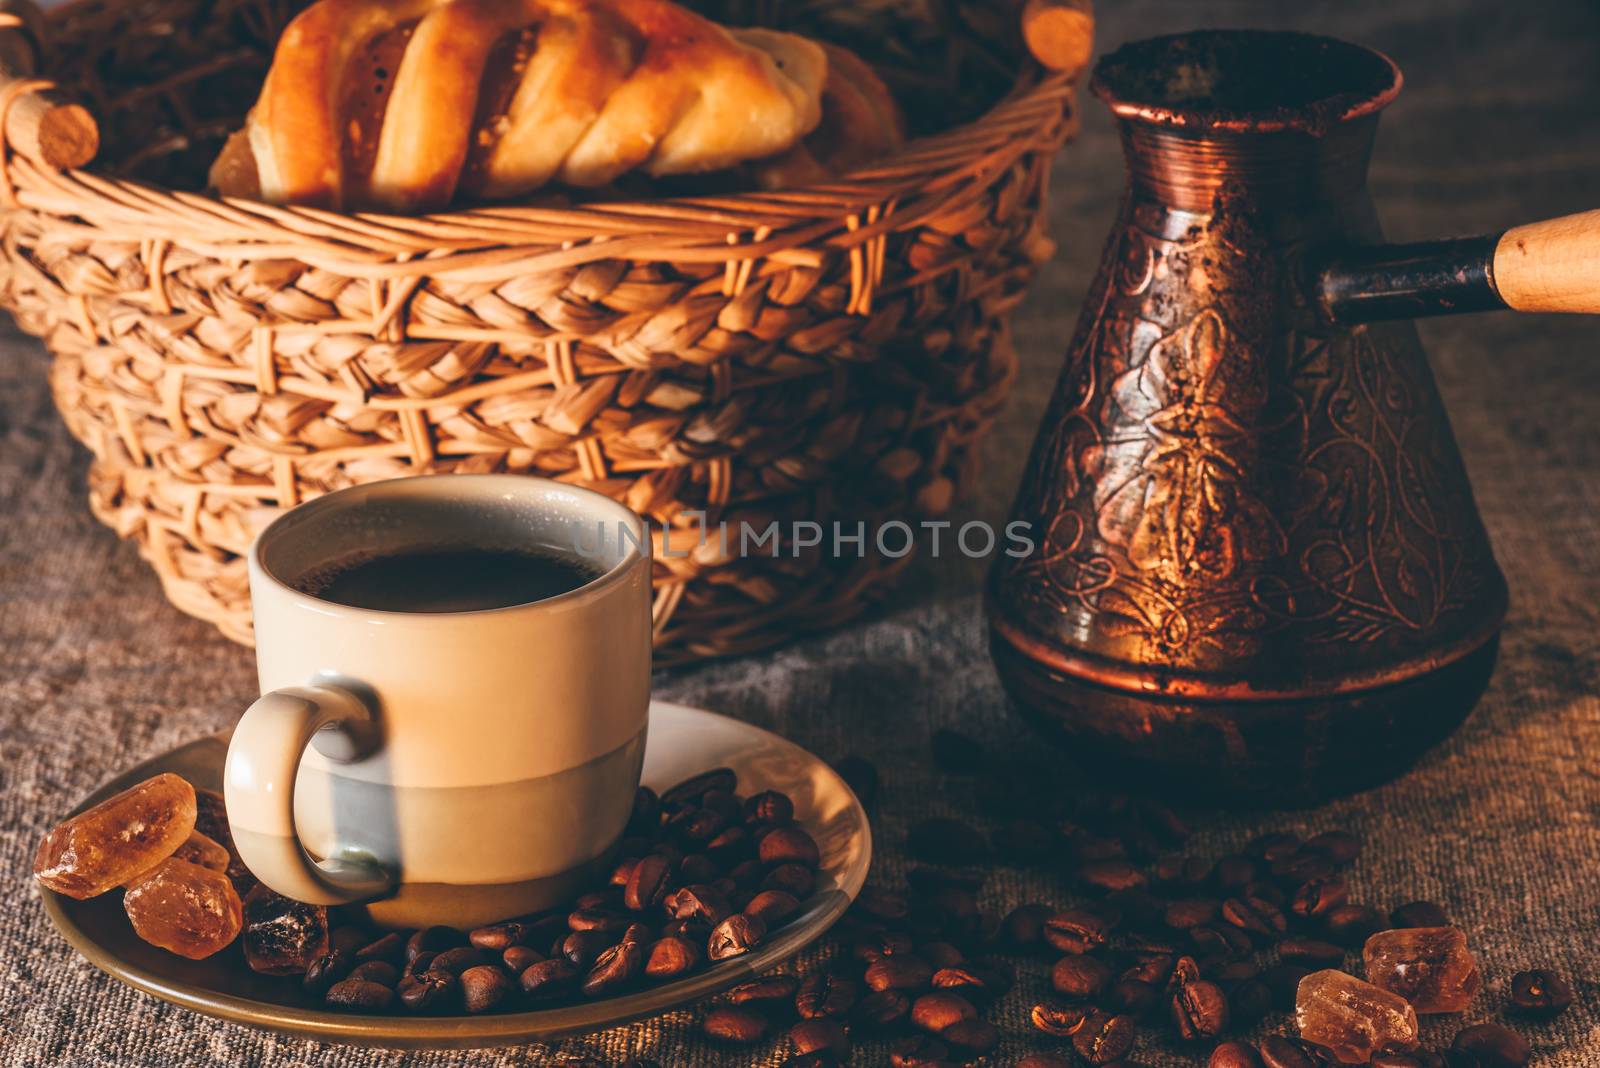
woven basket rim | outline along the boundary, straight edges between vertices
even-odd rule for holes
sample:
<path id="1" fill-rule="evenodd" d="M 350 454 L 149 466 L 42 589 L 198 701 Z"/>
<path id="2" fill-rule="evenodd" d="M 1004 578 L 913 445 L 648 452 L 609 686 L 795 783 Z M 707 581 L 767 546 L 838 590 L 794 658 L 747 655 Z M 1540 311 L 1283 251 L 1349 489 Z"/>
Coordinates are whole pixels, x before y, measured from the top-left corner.
<path id="1" fill-rule="evenodd" d="M 156 242 L 180 240 L 186 248 L 236 260 L 291 258 L 358 277 L 394 279 L 447 273 L 460 280 L 574 266 L 615 257 L 711 262 L 763 257 L 806 265 L 820 263 L 819 245 L 846 251 L 918 219 L 901 203 L 918 192 L 935 193 L 994 170 L 1034 146 L 1042 128 L 1050 128 L 1074 94 L 1074 78 L 1044 68 L 1024 51 L 1013 87 L 994 106 L 973 120 L 907 143 L 902 149 L 829 181 L 779 190 L 594 202 L 562 206 L 484 205 L 421 215 L 332 211 L 165 188 L 140 179 L 110 176 L 91 168 L 58 172 L 8 150 L 0 179 L 0 200 L 98 232 L 104 227 Z M 61 20 L 105 0 L 72 0 L 45 13 L 49 21 Z"/>

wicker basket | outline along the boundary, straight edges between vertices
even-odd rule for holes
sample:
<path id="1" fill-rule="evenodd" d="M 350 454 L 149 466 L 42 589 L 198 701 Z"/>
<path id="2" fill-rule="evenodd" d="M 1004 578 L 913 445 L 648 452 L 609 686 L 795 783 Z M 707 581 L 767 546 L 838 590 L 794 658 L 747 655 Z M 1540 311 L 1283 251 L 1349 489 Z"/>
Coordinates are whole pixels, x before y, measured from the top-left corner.
<path id="1" fill-rule="evenodd" d="M 1007 5 L 926 0 L 813 0 L 724 5 L 711 13 L 829 36 L 863 50 L 912 104 L 913 143 L 902 153 L 829 185 L 774 193 L 475 209 L 412 219 L 219 201 L 202 193 L 204 167 L 253 98 L 289 6 L 240 0 L 80 0 L 48 15 L 54 81 L 83 99 L 100 120 L 102 151 L 91 169 L 59 172 L 11 151 L 0 168 L 5 306 L 53 352 L 53 395 L 71 431 L 94 453 L 89 501 L 98 518 L 140 545 L 174 604 L 244 643 L 251 639 L 244 550 L 278 510 L 348 484 L 429 472 L 528 472 L 598 488 L 693 542 L 702 511 L 714 522 L 910 520 L 943 512 L 974 473 L 975 447 L 1002 403 L 1015 370 L 1006 319 L 1037 264 L 1053 252 L 1039 220 L 1052 155 L 1073 129 L 1073 84 L 1028 58 Z M 655 621 L 660 664 L 747 651 L 855 616 L 907 561 L 874 554 L 864 556 L 719 554 L 715 541 L 685 557 L 656 556 Z"/>

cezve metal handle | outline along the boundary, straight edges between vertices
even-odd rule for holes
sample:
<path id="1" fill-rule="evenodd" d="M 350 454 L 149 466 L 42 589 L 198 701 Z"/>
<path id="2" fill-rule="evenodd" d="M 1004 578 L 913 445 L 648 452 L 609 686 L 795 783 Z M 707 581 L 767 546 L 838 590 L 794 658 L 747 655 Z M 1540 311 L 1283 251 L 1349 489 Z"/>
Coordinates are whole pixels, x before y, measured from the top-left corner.
<path id="1" fill-rule="evenodd" d="M 1340 250 L 1328 259 L 1317 273 L 1317 289 L 1325 311 L 1339 321 L 1356 322 L 1507 308 L 1520 311 L 1600 314 L 1600 209 L 1514 227 L 1502 234 L 1452 240 Z"/>

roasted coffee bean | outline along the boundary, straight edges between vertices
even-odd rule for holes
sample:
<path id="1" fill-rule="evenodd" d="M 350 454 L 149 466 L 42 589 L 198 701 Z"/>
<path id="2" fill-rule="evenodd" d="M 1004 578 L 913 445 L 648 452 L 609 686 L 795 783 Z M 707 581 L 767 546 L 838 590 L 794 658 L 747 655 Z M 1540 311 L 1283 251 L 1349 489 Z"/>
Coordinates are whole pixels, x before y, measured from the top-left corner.
<path id="1" fill-rule="evenodd" d="M 1172 1020 L 1181 1038 L 1190 1041 L 1215 1038 L 1226 1030 L 1229 1018 L 1228 1000 L 1222 989 L 1214 983 L 1204 980 L 1184 984 L 1173 995 L 1171 1005 Z"/>
<path id="2" fill-rule="evenodd" d="M 802 979 L 794 994 L 794 1007 L 799 1016 L 806 1019 L 843 1016 L 850 1012 L 856 1001 L 859 991 L 857 984 L 849 978 L 824 970 L 817 970 Z"/>
<path id="3" fill-rule="evenodd" d="M 725 895 L 711 886 L 704 884 L 695 884 L 682 887 L 663 898 L 663 905 L 668 915 L 679 920 L 697 920 L 712 926 L 719 924 L 732 913 L 732 906 Z"/>
<path id="4" fill-rule="evenodd" d="M 502 953 L 502 960 L 506 967 L 514 974 L 520 975 L 528 967 L 545 959 L 545 955 L 529 946 L 517 945 L 507 947 Z"/>
<path id="5" fill-rule="evenodd" d="M 1043 904 L 1024 904 L 1013 909 L 1005 916 L 1001 926 L 1001 937 L 1009 945 L 1018 949 L 1031 949 L 1042 943 L 1045 921 L 1055 910 Z"/>
<path id="6" fill-rule="evenodd" d="M 1321 854 L 1338 864 L 1348 864 L 1358 856 L 1362 847 L 1361 839 L 1348 831 L 1335 830 L 1319 834 L 1306 841 L 1304 849 Z"/>
<path id="7" fill-rule="evenodd" d="M 929 1032 L 938 1033 L 959 1020 L 976 1018 L 977 1014 L 976 1006 L 960 995 L 949 991 L 937 991 L 917 997 L 911 1006 L 911 1020 L 913 1024 Z"/>
<path id="8" fill-rule="evenodd" d="M 523 944 L 526 938 L 527 930 L 523 923 L 511 921 L 478 928 L 469 933 L 468 938 L 471 944 L 489 952 L 499 953 L 510 946 Z"/>
<path id="9" fill-rule="evenodd" d="M 1056 962 L 1051 971 L 1051 985 L 1056 992 L 1066 997 L 1083 1000 L 1091 1000 L 1100 996 L 1112 982 L 1111 968 L 1098 958 L 1086 955 L 1070 955 L 1063 957 Z"/>
<path id="10" fill-rule="evenodd" d="M 1079 1029 L 1071 1036 L 1074 1049 L 1082 1059 L 1095 1066 L 1107 1065 L 1124 1057 L 1131 1050 L 1135 1035 L 1135 1027 L 1131 1018 L 1124 1015 L 1114 1015 L 1095 1010 L 1088 1015 Z"/>
<path id="11" fill-rule="evenodd" d="M 418 930 L 409 936 L 404 945 L 403 962 L 409 966 L 421 953 L 428 952 L 436 953 L 465 944 L 468 940 L 457 928 L 441 925 L 437 925 Z"/>
<path id="12" fill-rule="evenodd" d="M 937 970 L 956 967 L 964 963 L 966 959 L 965 954 L 952 943 L 941 941 L 926 942 L 916 950 L 918 954 Z"/>
<path id="13" fill-rule="evenodd" d="M 907 896 L 898 892 L 887 891 L 875 886 L 866 886 L 861 892 L 854 904 L 853 909 L 874 919 L 891 923 L 905 919 L 911 910 Z"/>
<path id="14" fill-rule="evenodd" d="M 731 1004 L 770 1007 L 787 1003 L 795 996 L 801 984 L 799 977 L 791 975 L 775 975 L 741 984 L 728 991 L 727 997 Z"/>
<path id="15" fill-rule="evenodd" d="M 756 794 L 747 799 L 743 806 L 743 817 L 747 822 L 756 824 L 779 825 L 788 823 L 793 819 L 794 809 L 792 801 L 787 794 L 773 790 L 767 790 Z"/>
<path id="16" fill-rule="evenodd" d="M 720 877 L 721 871 L 717 863 L 704 853 L 696 852 L 683 855 L 677 863 L 677 881 L 684 884 L 705 885 Z"/>
<path id="17" fill-rule="evenodd" d="M 345 979 L 332 985 L 323 996 L 326 1004 L 338 1008 L 373 1012 L 388 1009 L 394 1001 L 395 993 L 390 987 L 374 982 L 358 979 Z"/>
<path id="18" fill-rule="evenodd" d="M 1217 983 L 1227 989 L 1240 982 L 1258 977 L 1262 968 L 1253 958 L 1219 958 L 1207 959 L 1202 968 L 1202 977 Z"/>
<path id="19" fill-rule="evenodd" d="M 1415 1053 L 1389 1052 L 1379 1052 L 1368 1063 L 1368 1068 L 1431 1068 L 1435 1065 L 1439 1068 L 1445 1068 L 1445 1063 L 1442 1057 L 1429 1051 L 1419 1051 Z M 1473 1057 L 1474 1064 L 1470 1068 L 1478 1068 Z"/>
<path id="20" fill-rule="evenodd" d="M 1293 1011 L 1299 982 L 1313 971 L 1301 963 L 1282 961 L 1263 969 L 1261 980 L 1271 993 L 1274 1006 L 1283 1011 Z"/>
<path id="21" fill-rule="evenodd" d="M 1452 926 L 1452 921 L 1442 906 L 1430 901 L 1418 900 L 1401 905 L 1390 913 L 1390 922 L 1393 928 L 1424 928 Z"/>
<path id="22" fill-rule="evenodd" d="M 1192 956 L 1179 956 L 1175 960 L 1166 985 L 1167 992 L 1171 993 L 1190 983 L 1198 981 L 1202 978 L 1198 964 Z"/>
<path id="23" fill-rule="evenodd" d="M 1240 855 L 1232 855 L 1220 858 L 1213 871 L 1213 881 L 1222 891 L 1234 891 L 1241 890 L 1257 879 L 1257 867 L 1253 859 Z"/>
<path id="24" fill-rule="evenodd" d="M 713 789 L 733 794 L 737 785 L 737 775 L 731 769 L 724 767 L 709 770 L 682 781 L 660 795 L 662 806 L 673 807 L 696 802 Z"/>
<path id="25" fill-rule="evenodd" d="M 580 988 L 585 997 L 599 997 L 614 993 L 630 984 L 642 973 L 645 964 L 646 946 L 639 941 L 625 938 L 622 942 L 602 952 L 582 981 Z"/>
<path id="26" fill-rule="evenodd" d="M 1054 913 L 1044 921 L 1043 939 L 1062 953 L 1083 953 L 1104 944 L 1109 936 L 1117 927 L 1121 919 L 1120 911 L 1108 911 L 1087 906 Z"/>
<path id="27" fill-rule="evenodd" d="M 399 934 L 391 932 L 356 950 L 354 955 L 356 963 L 364 963 L 371 960 L 383 960 L 398 966 L 404 963 L 405 941 Z"/>
<path id="28" fill-rule="evenodd" d="M 766 925 L 759 917 L 738 913 L 728 917 L 714 927 L 708 939 L 707 957 L 714 961 L 727 960 L 747 953 L 763 941 L 767 932 Z"/>
<path id="29" fill-rule="evenodd" d="M 1149 953 L 1139 956 L 1122 974 L 1121 979 L 1138 981 L 1150 984 L 1158 988 L 1164 988 L 1172 975 L 1177 957 L 1170 953 Z"/>
<path id="30" fill-rule="evenodd" d="M 667 831 L 688 850 L 699 850 L 724 830 L 729 822 L 722 813 L 708 808 L 692 807 L 681 810 L 668 818 L 666 825 Z"/>
<path id="31" fill-rule="evenodd" d="M 356 965 L 345 978 L 378 983 L 393 988 L 399 980 L 401 971 L 393 964 L 384 960 L 371 960 Z"/>
<path id="32" fill-rule="evenodd" d="M 639 859 L 631 871 L 623 892 L 623 903 L 626 908 L 636 912 L 656 907 L 662 902 L 669 890 L 673 864 L 669 857 L 659 853 L 653 853 Z"/>
<path id="33" fill-rule="evenodd" d="M 1325 916 L 1331 910 L 1346 903 L 1348 895 L 1347 885 L 1338 875 L 1311 880 L 1300 885 L 1295 891 L 1291 899 L 1290 910 L 1296 915 L 1307 919 Z"/>
<path id="34" fill-rule="evenodd" d="M 1254 1046 L 1244 1042 L 1230 1041 L 1217 1046 L 1212 1052 L 1207 1062 L 1207 1068 L 1263 1068 L 1261 1057 Z"/>
<path id="35" fill-rule="evenodd" d="M 1280 858 L 1270 864 L 1269 870 L 1273 878 L 1286 886 L 1295 887 L 1312 880 L 1333 877 L 1335 870 L 1333 862 L 1325 856 L 1315 853 L 1300 853 L 1287 857 Z"/>
<path id="36" fill-rule="evenodd" d="M 966 1060 L 982 1056 L 998 1046 L 1000 1039 L 999 1033 L 993 1024 L 984 1019 L 976 1017 L 957 1021 L 939 1032 L 939 1038 Z"/>
<path id="37" fill-rule="evenodd" d="M 316 995 L 324 994 L 335 983 L 347 977 L 354 966 L 354 954 L 348 950 L 330 950 L 315 959 L 307 968 L 302 980 L 302 986 L 309 993 Z"/>
<path id="38" fill-rule="evenodd" d="M 826 1052 L 841 1060 L 850 1057 L 851 1044 L 844 1027 L 835 1020 L 827 1018 L 801 1020 L 789 1030 L 789 1039 L 799 1054 Z"/>
<path id="39" fill-rule="evenodd" d="M 554 958 L 532 965 L 521 974 L 520 981 L 523 990 L 531 997 L 538 1000 L 546 1000 L 563 996 L 576 987 L 581 973 L 573 963 L 563 958 Z"/>
<path id="40" fill-rule="evenodd" d="M 884 957 L 913 952 L 914 943 L 910 935 L 897 931 L 883 931 L 859 937 L 852 945 L 852 956 L 867 964 Z"/>
<path id="41" fill-rule="evenodd" d="M 884 990 L 867 993 L 850 1011 L 851 1018 L 856 1024 L 872 1029 L 885 1029 L 908 1018 L 911 1002 L 908 996 L 898 990 Z"/>
<path id="42" fill-rule="evenodd" d="M 981 832 L 961 821 L 945 818 L 935 818 L 918 822 L 909 829 L 908 849 L 916 859 L 935 864 L 960 865 L 978 863 L 988 856 L 988 844 Z"/>
<path id="43" fill-rule="evenodd" d="M 1288 938 L 1279 942 L 1277 948 L 1280 959 L 1305 962 L 1309 965 L 1320 966 L 1338 966 L 1344 959 L 1346 951 L 1343 947 L 1329 942 L 1306 938 Z"/>
<path id="44" fill-rule="evenodd" d="M 933 967 L 916 955 L 898 954 L 880 959 L 867 966 L 864 977 L 866 984 L 873 990 L 897 989 L 914 991 L 926 988 L 932 980 Z"/>
<path id="45" fill-rule="evenodd" d="M 356 926 L 346 925 L 333 928 L 329 934 L 327 952 L 343 952 L 354 960 L 356 951 L 372 941 L 370 932 Z M 443 928 L 454 932 L 455 928 Z M 460 933 L 456 932 L 458 939 L 460 939 Z"/>
<path id="46" fill-rule="evenodd" d="M 1239 983 L 1229 993 L 1229 1017 L 1234 1027 L 1243 1028 L 1251 1026 L 1266 1016 L 1273 1006 L 1273 995 L 1266 983 L 1259 979 L 1250 979 Z"/>
<path id="47" fill-rule="evenodd" d="M 874 806 L 879 790 L 880 780 L 876 767 L 869 761 L 861 757 L 849 756 L 834 762 L 833 767 L 863 806 L 869 809 Z"/>
<path id="48" fill-rule="evenodd" d="M 436 954 L 430 963 L 429 968 L 458 976 L 468 968 L 490 963 L 490 957 L 481 949 L 470 945 L 451 948 Z"/>
<path id="49" fill-rule="evenodd" d="M 897 1040 L 890 1046 L 890 1063 L 893 1068 L 946 1068 L 951 1049 L 942 1041 L 930 1035 L 914 1034 Z"/>
<path id="50" fill-rule="evenodd" d="M 930 743 L 934 762 L 943 771 L 954 774 L 972 774 L 980 770 L 983 764 L 983 749 L 978 741 L 960 732 L 948 729 L 938 729 L 932 732 Z"/>
<path id="51" fill-rule="evenodd" d="M 1090 1010 L 1084 1005 L 1041 1003 L 1034 1005 L 1030 1013 L 1030 1021 L 1035 1029 L 1047 1035 L 1058 1038 L 1069 1038 L 1076 1034 L 1084 1025 Z"/>
<path id="52" fill-rule="evenodd" d="M 924 911 L 943 925 L 952 926 L 969 933 L 975 929 L 980 915 L 975 895 L 971 892 L 957 887 L 942 887 L 929 893 L 920 900 L 919 904 Z"/>
<path id="53" fill-rule="evenodd" d="M 929 982 L 935 990 L 948 990 L 969 997 L 990 997 L 998 995 L 1004 988 L 991 969 L 985 967 L 956 965 L 937 969 Z"/>
<path id="54" fill-rule="evenodd" d="M 1204 956 L 1238 954 L 1249 954 L 1254 948 L 1249 934 L 1242 928 L 1226 923 L 1191 928 L 1188 935 L 1197 955 Z"/>
<path id="55" fill-rule="evenodd" d="M 573 900 L 573 909 L 582 911 L 589 910 L 612 912 L 619 912 L 622 904 L 622 888 L 612 886 L 606 887 L 586 893 Z M 569 930 L 571 928 L 569 914 Z"/>
<path id="56" fill-rule="evenodd" d="M 630 836 L 650 836 L 655 834 L 659 828 L 661 812 L 661 802 L 655 791 L 646 786 L 640 786 L 636 792 L 631 814 L 624 833 Z"/>
<path id="57" fill-rule="evenodd" d="M 761 862 L 769 865 L 796 864 L 811 868 L 817 867 L 820 862 L 820 854 L 815 840 L 804 829 L 791 824 L 774 828 L 762 837 L 758 845 L 758 855 Z"/>
<path id="58" fill-rule="evenodd" d="M 1164 922 L 1171 928 L 1186 931 L 1195 927 L 1212 923 L 1218 916 L 1221 904 L 1216 899 L 1204 898 L 1178 899 L 1169 903 L 1164 912 Z"/>
<path id="59" fill-rule="evenodd" d="M 644 973 L 651 978 L 659 980 L 673 978 L 685 974 L 696 966 L 701 960 L 701 952 L 697 944 L 681 937 L 666 936 L 649 945 L 645 955 Z"/>
<path id="60" fill-rule="evenodd" d="M 560 955 L 579 968 L 587 970 L 604 951 L 619 941 L 618 934 L 601 931 L 581 931 L 570 934 L 561 944 Z"/>
<path id="61" fill-rule="evenodd" d="M 1167 854 L 1157 861 L 1154 871 L 1156 881 L 1166 887 L 1181 890 L 1202 886 L 1210 880 L 1214 866 L 1204 858 L 1177 854 Z"/>
<path id="62" fill-rule="evenodd" d="M 1237 898 L 1228 898 L 1222 905 L 1221 916 L 1228 923 L 1243 930 L 1269 936 L 1287 931 L 1287 921 L 1282 912 L 1270 902 L 1259 897 Z"/>
<path id="63" fill-rule="evenodd" d="M 1122 859 L 1108 859 L 1085 862 L 1077 866 L 1073 873 L 1075 880 L 1093 890 L 1104 892 L 1141 888 L 1148 884 L 1148 878 L 1142 870 L 1130 861 Z"/>
<path id="64" fill-rule="evenodd" d="M 1347 947 L 1358 948 L 1373 934 L 1386 927 L 1385 918 L 1374 907 L 1356 904 L 1345 904 L 1329 910 L 1323 917 L 1324 927 L 1329 939 Z"/>
<path id="65" fill-rule="evenodd" d="M 632 921 L 628 916 L 622 913 L 603 908 L 579 908 L 569 914 L 567 921 L 570 930 L 576 932 L 588 931 L 611 932 L 622 932 Z"/>
<path id="66" fill-rule="evenodd" d="M 1571 987 L 1558 973 L 1545 969 L 1534 969 L 1515 973 L 1510 982 L 1510 1010 L 1529 1016 L 1545 1018 L 1553 1017 L 1565 1011 L 1572 1004 L 1573 996 Z"/>
<path id="67" fill-rule="evenodd" d="M 1469 1026 L 1457 1033 L 1451 1045 L 1451 1051 L 1472 1055 L 1483 1068 L 1521 1068 L 1528 1063 L 1531 1053 L 1529 1045 L 1521 1035 L 1500 1024 L 1489 1022 Z"/>
<path id="68" fill-rule="evenodd" d="M 463 1007 L 468 1014 L 477 1014 L 487 1012 L 499 1007 L 509 996 L 512 988 L 511 981 L 503 970 L 493 965 L 481 965 L 465 969 L 459 977 Z"/>
<path id="69" fill-rule="evenodd" d="M 1067 1056 L 1052 1052 L 1036 1052 L 1026 1053 L 1021 1059 L 1016 1062 L 1015 1068 L 1074 1068 L 1073 1063 Z"/>
<path id="70" fill-rule="evenodd" d="M 1252 857 L 1269 862 L 1294 854 L 1300 850 L 1302 842 L 1299 836 L 1290 832 L 1271 832 L 1258 836 L 1246 843 L 1243 852 Z"/>
<path id="71" fill-rule="evenodd" d="M 730 792 L 719 790 L 711 790 L 702 795 L 698 802 L 699 806 L 717 813 L 727 825 L 742 823 L 744 817 L 744 807 L 740 800 Z"/>
<path id="72" fill-rule="evenodd" d="M 765 1034 L 769 1025 L 768 1018 L 759 1010 L 749 1006 L 725 1005 L 715 1007 L 708 1011 L 702 1023 L 702 1030 L 710 1038 L 717 1041 L 742 1044 L 749 1044 L 759 1041 Z"/>
<path id="73" fill-rule="evenodd" d="M 813 868 L 797 863 L 783 863 L 773 867 L 767 872 L 760 885 L 760 889 L 782 891 L 802 901 L 809 897 L 815 882 L 815 873 Z"/>
<path id="74" fill-rule="evenodd" d="M 1113 1011 L 1137 1017 L 1143 1016 L 1156 1006 L 1160 998 L 1160 992 L 1155 985 L 1134 979 L 1120 979 L 1111 986 L 1102 999 L 1104 1006 Z"/>
<path id="75" fill-rule="evenodd" d="M 460 984 L 458 978 L 448 973 L 429 969 L 417 974 L 407 976 L 399 982 L 396 993 L 401 1006 L 407 1011 L 417 1013 L 444 1010 L 457 1004 L 460 997 Z"/>
<path id="76" fill-rule="evenodd" d="M 752 859 L 739 863 L 729 870 L 727 877 L 743 890 L 755 891 L 760 885 L 766 873 L 765 867 L 758 860 Z"/>
<path id="77" fill-rule="evenodd" d="M 1317 1063 L 1308 1052 L 1299 1042 L 1282 1035 L 1271 1035 L 1262 1039 L 1259 1044 L 1260 1058 L 1264 1068 L 1318 1068 Z"/>

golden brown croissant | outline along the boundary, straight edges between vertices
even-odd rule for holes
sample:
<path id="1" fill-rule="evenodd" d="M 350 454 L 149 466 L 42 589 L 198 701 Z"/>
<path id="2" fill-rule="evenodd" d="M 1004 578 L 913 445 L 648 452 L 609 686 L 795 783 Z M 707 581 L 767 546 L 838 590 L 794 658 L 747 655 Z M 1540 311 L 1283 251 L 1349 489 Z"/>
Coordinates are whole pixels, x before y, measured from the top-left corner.
<path id="1" fill-rule="evenodd" d="M 233 136 L 212 169 L 212 184 L 223 194 L 326 207 L 416 211 L 440 208 L 454 198 L 491 199 L 524 194 L 552 180 L 583 188 L 604 185 L 633 169 L 654 176 L 712 171 L 787 152 L 819 125 L 830 58 L 821 46 L 800 36 L 768 30 L 723 28 L 666 0 L 320 0 L 292 21 L 282 36 L 262 93 L 243 130 Z"/>

